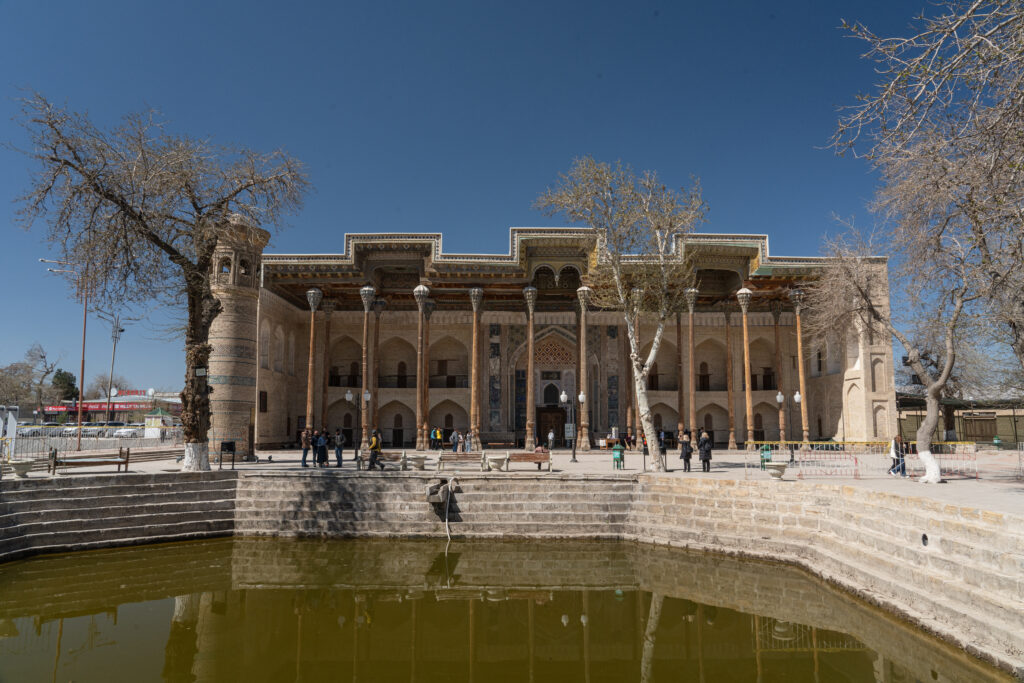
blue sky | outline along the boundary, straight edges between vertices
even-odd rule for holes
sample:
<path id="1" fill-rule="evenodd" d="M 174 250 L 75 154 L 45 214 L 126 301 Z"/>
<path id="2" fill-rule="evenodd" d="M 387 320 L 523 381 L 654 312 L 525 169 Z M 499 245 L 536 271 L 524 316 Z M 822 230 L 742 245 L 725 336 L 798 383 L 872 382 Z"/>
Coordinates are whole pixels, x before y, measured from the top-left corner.
<path id="1" fill-rule="evenodd" d="M 113 123 L 122 113 L 150 106 L 161 109 L 174 131 L 264 150 L 283 147 L 306 163 L 314 186 L 303 211 L 274 237 L 268 252 L 340 252 L 345 232 L 388 231 L 443 232 L 447 251 L 506 252 L 509 226 L 558 225 L 531 208 L 532 201 L 582 154 L 658 171 L 667 183 L 678 186 L 699 175 L 711 210 L 704 231 L 767 233 L 773 254 L 816 255 L 824 232 L 835 231 L 834 214 L 870 223 L 865 207 L 874 187 L 866 163 L 823 150 L 836 121 L 835 109 L 872 85 L 872 64 L 858 58 L 863 48 L 838 29 L 841 19 L 860 20 L 881 33 L 901 32 L 923 5 L 901 1 L 685 2 L 176 2 L 0 2 L 0 141 L 20 145 L 25 135 L 16 123 L 18 88 L 30 88 L 89 113 L 101 124 Z M 36 261 L 47 254 L 39 232 L 26 233 L 15 224 L 16 196 L 25 188 L 30 167 L 25 157 L 0 148 L 0 262 L 5 282 L 0 329 L 0 365 L 16 360 L 37 340 L 77 375 L 81 313 L 62 283 Z M 117 370 L 138 387 L 180 388 L 183 372 L 182 342 L 161 332 L 158 312 L 152 322 L 131 324 L 119 345 Z M 109 328 L 93 317 L 88 338 L 86 378 L 107 371 L 110 351 Z"/>

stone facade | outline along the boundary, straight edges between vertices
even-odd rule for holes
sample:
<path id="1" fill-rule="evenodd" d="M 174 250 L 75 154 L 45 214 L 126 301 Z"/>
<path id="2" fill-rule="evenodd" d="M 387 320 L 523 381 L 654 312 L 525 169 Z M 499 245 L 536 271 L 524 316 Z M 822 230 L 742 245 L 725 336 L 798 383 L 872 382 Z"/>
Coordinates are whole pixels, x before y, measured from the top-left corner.
<path id="1" fill-rule="evenodd" d="M 347 235 L 343 255 L 264 255 L 256 324 L 230 326 L 236 336 L 225 345 L 257 349 L 255 385 L 247 385 L 255 415 L 255 439 L 258 447 L 294 443 L 303 424 L 344 430 L 349 445 L 362 441 L 363 393 L 370 393 L 365 419 L 382 432 L 385 446 L 408 448 L 423 447 L 417 424 L 464 432 L 477 414 L 483 443 L 525 443 L 530 418 L 541 441 L 552 428 L 561 445 L 565 423 L 585 411 L 591 441 L 638 430 L 628 369 L 626 327 L 622 312 L 590 306 L 585 319 L 586 337 L 581 339 L 578 288 L 586 285 L 594 255 L 594 233 L 584 229 L 512 229 L 509 255 L 444 254 L 440 235 L 405 234 Z M 856 330 L 840 330 L 819 349 L 804 339 L 802 360 L 795 338 L 796 309 L 790 294 L 827 262 L 822 259 L 771 257 L 763 235 L 691 235 L 686 247 L 696 250 L 698 287 L 690 346 L 688 313 L 669 319 L 647 388 L 656 426 L 673 439 L 681 428 L 706 429 L 720 447 L 753 440 L 884 440 L 894 436 L 896 415 L 891 344 Z M 529 362 L 524 288 L 536 287 L 533 364 Z M 752 291 L 747 318 L 750 378 L 745 378 L 743 319 L 736 297 L 742 287 Z M 334 311 L 318 305 L 310 369 L 310 310 L 304 292 L 318 288 Z M 417 286 L 426 286 L 433 313 L 427 321 L 412 293 Z M 369 285 L 380 314 L 365 316 L 359 290 Z M 649 350 L 656 322 L 640 318 L 640 343 Z M 805 385 L 806 426 L 795 400 L 802 365 Z M 474 317 L 470 293 L 475 287 L 483 291 L 480 317 Z M 558 400 L 562 392 L 575 398 L 582 390 L 587 400 L 570 408 Z M 245 411 L 240 403 L 215 404 L 215 410 Z M 365 329 L 368 386 L 362 386 Z M 472 358 L 474 326 L 479 336 L 477 356 Z M 750 384 L 750 425 L 747 418 L 746 384 Z M 694 368 L 693 388 L 688 378 L 691 354 Z"/>

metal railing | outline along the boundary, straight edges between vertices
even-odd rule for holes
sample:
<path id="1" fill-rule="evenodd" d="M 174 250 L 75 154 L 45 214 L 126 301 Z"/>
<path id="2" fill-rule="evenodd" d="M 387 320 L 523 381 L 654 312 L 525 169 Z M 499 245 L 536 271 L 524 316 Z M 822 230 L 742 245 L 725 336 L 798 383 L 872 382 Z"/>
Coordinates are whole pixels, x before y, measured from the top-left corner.
<path id="1" fill-rule="evenodd" d="M 183 444 L 182 427 L 90 427 L 82 426 L 81 451 L 114 450 L 122 447 L 145 448 L 179 446 Z M 4 437 L 2 441 L 2 454 L 0 460 L 7 461 L 32 460 L 47 457 L 51 449 L 57 449 L 58 453 L 72 453 L 78 450 L 77 426 L 42 427 L 38 429 L 30 429 L 14 438 Z M 120 436 L 114 436 L 115 432 L 120 432 Z"/>
<path id="2" fill-rule="evenodd" d="M 429 388 L 469 388 L 469 375 L 432 375 L 429 379 Z"/>
<path id="3" fill-rule="evenodd" d="M 891 441 L 810 441 L 753 441 L 744 458 L 744 468 L 760 467 L 762 451 L 767 450 L 773 461 L 788 462 L 787 472 L 795 472 L 797 479 L 839 477 L 852 479 L 883 477 L 888 475 L 896 463 L 891 456 Z M 979 478 L 976 444 L 972 442 L 934 442 L 931 451 L 938 462 L 941 476 L 955 475 Z M 925 470 L 923 463 L 917 454 L 916 442 L 907 442 L 904 460 L 907 475 L 922 475 Z"/>
<path id="4" fill-rule="evenodd" d="M 377 387 L 381 388 L 415 388 L 417 383 L 415 375 L 379 375 Z"/>

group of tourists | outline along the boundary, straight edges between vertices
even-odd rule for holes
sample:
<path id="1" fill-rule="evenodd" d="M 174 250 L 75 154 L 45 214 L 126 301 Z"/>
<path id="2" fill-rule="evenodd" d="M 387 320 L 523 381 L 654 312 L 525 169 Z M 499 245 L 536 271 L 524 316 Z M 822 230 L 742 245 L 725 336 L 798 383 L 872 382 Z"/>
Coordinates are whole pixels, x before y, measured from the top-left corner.
<path id="1" fill-rule="evenodd" d="M 338 428 L 332 435 L 327 427 L 322 430 L 311 430 L 307 428 L 301 433 L 302 457 L 301 467 L 309 467 L 306 460 L 311 450 L 313 454 L 312 467 L 329 467 L 329 450 L 333 448 L 335 455 L 337 468 L 342 467 L 343 453 L 344 449 L 347 444 L 345 436 Z"/>
<path id="2" fill-rule="evenodd" d="M 702 472 L 710 472 L 710 464 L 712 457 L 712 449 L 713 445 L 710 437 L 706 431 L 701 431 L 697 444 L 697 450 L 702 467 Z M 691 431 L 689 429 L 685 429 L 680 440 L 680 457 L 683 461 L 685 473 L 691 471 L 691 460 L 694 450 Z"/>
<path id="3" fill-rule="evenodd" d="M 473 448 L 474 434 L 473 430 L 468 430 L 464 433 L 459 432 L 457 429 L 452 431 L 448 441 L 452 452 L 472 452 Z"/>
<path id="4" fill-rule="evenodd" d="M 310 465 L 306 462 L 311 451 L 313 453 L 312 466 L 324 468 L 329 467 L 329 450 L 333 448 L 336 462 L 335 468 L 342 468 L 344 450 L 347 445 L 347 440 L 342 430 L 336 429 L 332 435 L 329 429 L 317 430 L 311 430 L 307 427 L 301 434 L 302 458 L 300 466 L 307 469 Z M 368 443 L 369 456 L 368 469 L 378 467 L 383 470 L 384 466 L 380 459 L 382 448 L 382 442 L 378 430 L 373 430 Z"/>

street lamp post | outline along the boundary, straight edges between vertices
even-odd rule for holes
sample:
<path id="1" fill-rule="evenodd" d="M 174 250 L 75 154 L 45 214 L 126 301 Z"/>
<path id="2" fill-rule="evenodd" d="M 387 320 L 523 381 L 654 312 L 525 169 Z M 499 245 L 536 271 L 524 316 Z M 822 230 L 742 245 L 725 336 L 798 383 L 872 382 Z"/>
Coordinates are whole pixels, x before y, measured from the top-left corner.
<path id="1" fill-rule="evenodd" d="M 562 403 L 567 405 L 570 411 L 570 421 L 573 426 L 572 453 L 570 462 L 577 463 L 576 452 L 577 439 L 575 413 L 575 405 L 565 391 L 563 390 L 559 398 Z M 582 410 L 586 398 L 585 393 L 581 391 L 577 398 L 578 399 Z"/>
<path id="2" fill-rule="evenodd" d="M 108 422 L 112 421 L 111 410 L 111 399 L 113 388 L 112 382 L 114 371 L 116 350 L 120 337 L 126 330 L 120 324 L 121 319 L 119 313 L 109 314 L 101 312 L 97 315 L 111 324 L 112 351 L 110 369 L 108 377 L 106 413 L 106 419 Z"/>
<path id="3" fill-rule="evenodd" d="M 76 275 L 76 287 L 78 291 L 78 295 L 82 297 L 83 303 L 82 335 L 81 356 L 77 402 L 77 436 L 76 451 L 81 451 L 81 441 L 83 410 L 84 386 L 84 372 L 85 350 L 87 319 L 89 294 L 87 280 L 83 282 L 83 274 L 77 270 L 71 262 L 45 259 L 40 258 L 39 262 L 67 266 L 68 268 L 61 269 L 47 268 L 50 273 L 68 273 Z"/>

